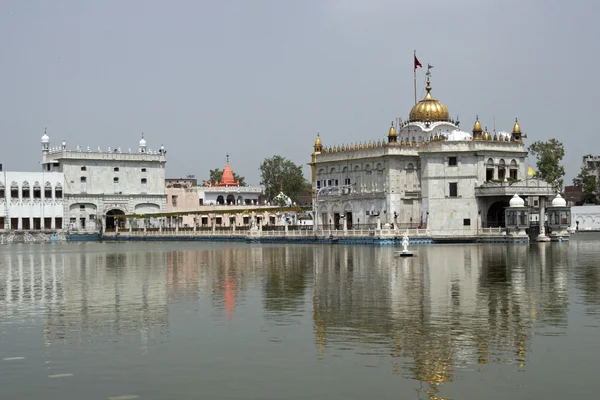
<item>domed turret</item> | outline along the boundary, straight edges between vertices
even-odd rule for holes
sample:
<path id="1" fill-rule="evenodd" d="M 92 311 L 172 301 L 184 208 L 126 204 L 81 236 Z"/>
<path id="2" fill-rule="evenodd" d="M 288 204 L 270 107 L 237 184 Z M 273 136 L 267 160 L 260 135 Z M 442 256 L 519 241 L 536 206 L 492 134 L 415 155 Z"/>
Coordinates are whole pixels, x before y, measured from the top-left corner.
<path id="1" fill-rule="evenodd" d="M 557 194 L 555 198 L 552 201 L 551 205 L 554 207 L 566 207 L 567 205 L 566 200 L 559 194 Z"/>
<path id="2" fill-rule="evenodd" d="M 483 139 L 482 134 L 483 133 L 481 125 L 479 121 L 478 116 L 476 116 L 476 120 L 474 124 L 472 134 L 473 132 L 473 140 L 481 140 Z"/>
<path id="3" fill-rule="evenodd" d="M 512 137 L 515 141 L 521 141 L 522 135 L 521 129 L 517 119 L 515 116 L 515 122 L 513 126 Z"/>
<path id="4" fill-rule="evenodd" d="M 524 201 L 521 197 L 516 194 L 511 198 L 511 199 L 509 202 L 509 206 L 512 207 L 524 207 Z"/>
<path id="5" fill-rule="evenodd" d="M 47 143 L 51 142 L 50 141 L 50 139 L 46 132 L 46 130 L 45 129 L 44 134 L 41 138 L 41 142 L 42 144 Z"/>
<path id="6" fill-rule="evenodd" d="M 318 132 L 316 139 L 314 143 L 314 151 L 315 153 L 319 153 L 322 152 L 323 148 L 321 138 L 320 140 L 320 135 Z"/>
<path id="7" fill-rule="evenodd" d="M 482 137 L 484 141 L 485 140 L 491 140 L 491 136 L 488 130 L 487 125 L 485 128 L 485 132 L 484 132 Z"/>
<path id="8" fill-rule="evenodd" d="M 423 100 L 419 101 L 411 110 L 409 116 L 410 121 L 430 122 L 437 121 L 447 121 L 450 119 L 448 110 L 443 104 L 433 98 L 431 94 L 430 75 L 429 70 L 427 73 L 427 85 L 426 87 L 427 93 Z"/>
<path id="9" fill-rule="evenodd" d="M 140 141 L 139 142 L 139 152 L 142 153 L 146 153 L 146 141 L 145 141 L 143 133 L 142 132 L 142 137 Z"/>

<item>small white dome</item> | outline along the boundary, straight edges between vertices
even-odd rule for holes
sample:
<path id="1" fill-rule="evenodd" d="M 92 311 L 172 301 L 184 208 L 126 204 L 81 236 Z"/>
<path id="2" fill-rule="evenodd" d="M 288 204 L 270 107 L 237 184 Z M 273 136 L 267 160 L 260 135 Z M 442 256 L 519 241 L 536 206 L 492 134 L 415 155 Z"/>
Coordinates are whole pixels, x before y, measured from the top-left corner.
<path id="1" fill-rule="evenodd" d="M 143 139 L 143 135 L 142 138 L 139 142 L 139 146 L 141 147 L 145 147 L 146 146 L 146 142 L 144 138 Z"/>
<path id="2" fill-rule="evenodd" d="M 41 138 L 41 142 L 44 143 L 49 143 L 50 140 L 48 135 L 45 132 L 44 134 Z"/>
<path id="3" fill-rule="evenodd" d="M 552 201 L 551 205 L 554 207 L 566 207 L 566 200 L 563 198 L 562 198 L 560 194 L 557 194 L 557 195 Z"/>
<path id="4" fill-rule="evenodd" d="M 509 206 L 512 207 L 524 207 L 524 200 L 516 194 L 510 199 Z"/>
<path id="5" fill-rule="evenodd" d="M 454 130 L 454 131 L 447 133 L 446 136 L 448 141 L 463 141 L 470 140 L 472 139 L 472 135 L 470 133 L 458 130 Z"/>

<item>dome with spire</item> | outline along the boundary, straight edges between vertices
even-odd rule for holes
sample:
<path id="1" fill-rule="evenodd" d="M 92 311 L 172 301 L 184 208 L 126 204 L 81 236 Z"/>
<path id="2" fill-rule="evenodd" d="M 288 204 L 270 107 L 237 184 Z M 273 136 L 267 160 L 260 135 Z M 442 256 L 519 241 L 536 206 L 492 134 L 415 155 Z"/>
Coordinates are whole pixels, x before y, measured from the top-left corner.
<path id="1" fill-rule="evenodd" d="M 395 136 L 397 136 L 397 134 L 396 130 L 394 126 L 394 125 L 393 121 L 389 130 L 388 136 L 390 137 Z"/>
<path id="2" fill-rule="evenodd" d="M 50 140 L 48 135 L 47 134 L 45 130 L 43 137 L 42 135 L 41 139 L 41 143 L 49 143 Z"/>
<path id="3" fill-rule="evenodd" d="M 509 206 L 512 207 L 524 207 L 524 201 L 521 197 L 516 194 L 511 198 L 511 199 L 509 202 Z"/>
<path id="4" fill-rule="evenodd" d="M 439 121 L 450 121 L 448 109 L 441 103 L 433 98 L 431 94 L 431 88 L 429 75 L 427 75 L 427 85 L 426 87 L 427 93 L 423 100 L 419 101 L 411 110 L 409 116 L 410 121 L 430 122 Z"/>
<path id="5" fill-rule="evenodd" d="M 517 118 L 515 118 L 515 122 L 514 124 L 512 133 L 513 135 L 518 134 L 520 135 L 521 133 L 521 129 Z"/>
<path id="6" fill-rule="evenodd" d="M 140 147 L 144 147 L 146 146 L 146 142 L 143 136 L 143 135 L 142 133 L 142 137 L 140 141 L 139 140 L 139 145 Z"/>
<path id="7" fill-rule="evenodd" d="M 551 205 L 554 207 L 566 207 L 567 205 L 566 200 L 559 194 L 557 194 L 555 198 L 552 201 Z"/>
<path id="8" fill-rule="evenodd" d="M 482 128 L 480 122 L 478 118 L 478 116 L 476 116 L 476 120 L 473 127 L 473 131 L 471 132 L 475 133 L 479 132 L 480 133 L 482 132 Z"/>

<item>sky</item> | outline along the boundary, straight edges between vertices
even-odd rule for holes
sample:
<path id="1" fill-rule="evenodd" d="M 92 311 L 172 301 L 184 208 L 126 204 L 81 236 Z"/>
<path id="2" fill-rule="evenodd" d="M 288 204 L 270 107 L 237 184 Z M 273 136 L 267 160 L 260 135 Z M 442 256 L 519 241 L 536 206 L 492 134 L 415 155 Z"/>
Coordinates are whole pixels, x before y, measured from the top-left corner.
<path id="1" fill-rule="evenodd" d="M 583 154 L 600 155 L 600 148 L 593 125 L 598 107 L 599 78 L 593 72 L 600 58 L 600 24 L 596 23 L 600 2 L 589 0 L 453 0 L 408 1 L 388 0 L 170 0 L 89 1 L 73 0 L 3 0 L 0 4 L 0 161 L 6 170 L 39 171 L 40 139 L 46 127 L 53 147 L 66 140 L 70 149 L 76 147 L 136 149 L 142 131 L 150 149 L 164 145 L 167 150 L 167 177 L 182 177 L 192 173 L 200 180 L 208 178 L 210 169 L 224 167 L 228 153 L 232 169 L 252 185 L 260 182 L 259 167 L 263 160 L 278 154 L 304 166 L 305 176 L 309 178 L 310 153 L 318 131 L 325 146 L 383 139 L 393 119 L 406 118 L 414 102 L 413 83 L 413 50 L 423 65 L 432 64 L 432 95 L 446 106 L 453 117 L 459 116 L 462 130 L 470 131 L 476 116 L 491 129 L 511 131 L 516 116 L 528 137 L 524 143 L 555 138 L 565 143 L 566 185 L 579 171 Z M 418 70 L 418 98 L 424 95 L 425 69 Z"/>

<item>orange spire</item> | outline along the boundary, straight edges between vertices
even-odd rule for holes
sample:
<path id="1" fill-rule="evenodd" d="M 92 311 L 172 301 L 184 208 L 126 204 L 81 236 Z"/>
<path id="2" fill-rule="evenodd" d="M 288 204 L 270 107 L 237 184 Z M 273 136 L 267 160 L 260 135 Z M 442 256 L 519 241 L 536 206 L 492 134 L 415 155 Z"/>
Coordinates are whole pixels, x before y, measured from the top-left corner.
<path id="1" fill-rule="evenodd" d="M 229 164 L 229 156 L 227 153 L 227 163 L 222 175 L 222 177 L 220 183 L 216 186 L 238 186 L 238 182 L 235 181 L 233 173 L 231 168 Z"/>

